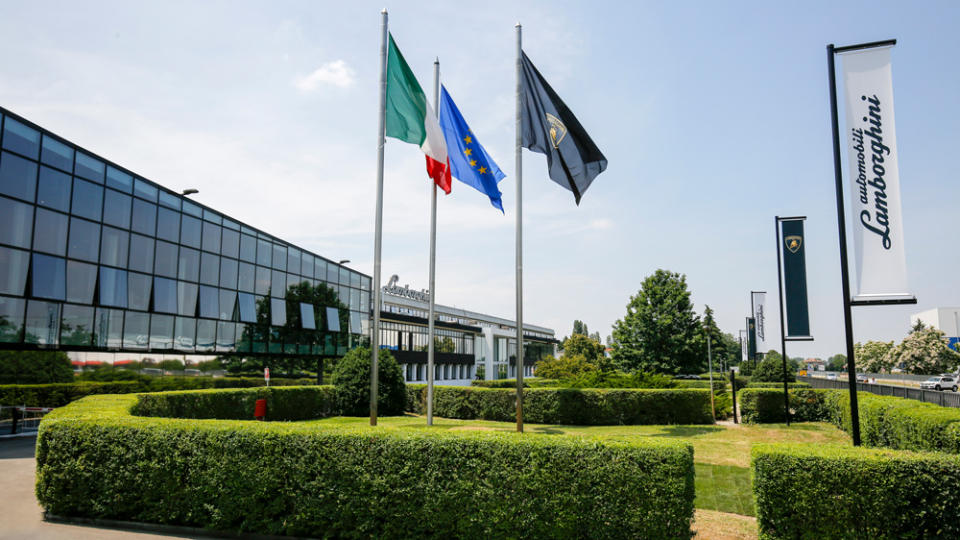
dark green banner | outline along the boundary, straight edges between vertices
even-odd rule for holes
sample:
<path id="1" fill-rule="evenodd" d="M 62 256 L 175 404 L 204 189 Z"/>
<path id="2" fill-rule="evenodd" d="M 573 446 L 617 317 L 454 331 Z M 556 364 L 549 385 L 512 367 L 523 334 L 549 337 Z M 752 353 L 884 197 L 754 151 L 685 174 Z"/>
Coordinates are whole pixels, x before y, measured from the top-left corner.
<path id="1" fill-rule="evenodd" d="M 748 337 L 748 360 L 756 359 L 757 354 L 756 326 L 754 317 L 747 317 Z"/>
<path id="2" fill-rule="evenodd" d="M 787 337 L 810 337 L 805 264 L 805 242 L 803 228 L 803 220 L 798 220 L 781 221 L 782 233 L 781 249 L 783 254 L 784 272 L 784 285 L 787 320 Z"/>

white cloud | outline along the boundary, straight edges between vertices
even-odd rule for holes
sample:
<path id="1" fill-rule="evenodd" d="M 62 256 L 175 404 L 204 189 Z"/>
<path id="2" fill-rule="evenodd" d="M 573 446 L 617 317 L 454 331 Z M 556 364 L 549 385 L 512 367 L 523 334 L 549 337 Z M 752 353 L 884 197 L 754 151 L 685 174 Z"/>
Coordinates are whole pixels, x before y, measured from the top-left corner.
<path id="1" fill-rule="evenodd" d="M 350 88 L 356 83 L 355 72 L 344 60 L 336 60 L 322 65 L 322 66 L 306 76 L 298 77 L 294 83 L 294 86 L 303 93 L 313 92 L 323 85 L 331 85 L 340 88 Z"/>

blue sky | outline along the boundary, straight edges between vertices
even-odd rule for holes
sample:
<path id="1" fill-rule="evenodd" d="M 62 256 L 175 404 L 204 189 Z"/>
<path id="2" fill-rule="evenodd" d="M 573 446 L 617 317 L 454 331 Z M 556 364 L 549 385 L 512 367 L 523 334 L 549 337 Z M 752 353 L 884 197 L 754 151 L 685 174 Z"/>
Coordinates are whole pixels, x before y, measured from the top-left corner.
<path id="1" fill-rule="evenodd" d="M 456 2 L 387 2 L 391 32 L 424 87 L 431 88 L 433 58 L 440 57 L 442 80 L 476 134 L 507 176 L 501 183 L 506 216 L 490 206 L 485 196 L 455 182 L 453 194 L 439 201 L 437 297 L 441 303 L 512 318 L 514 312 L 514 23 L 524 24 L 524 49 L 607 155 L 609 166 L 575 207 L 572 195 L 549 180 L 543 155 L 524 152 L 525 320 L 567 334 L 575 318 L 606 336 L 645 277 L 660 267 L 686 274 L 698 312 L 711 305 L 723 330 L 736 334 L 749 310 L 749 290 L 768 290 L 771 314 L 776 312 L 775 215 L 807 215 L 807 257 L 813 342 L 789 345 L 790 356 L 827 356 L 844 350 L 825 47 L 894 38 L 893 71 L 908 276 L 919 305 L 854 309 L 855 340 L 901 340 L 909 325 L 909 314 L 938 306 L 960 306 L 960 224 L 956 218 L 960 192 L 954 161 L 959 111 L 957 3 L 585 2 L 490 2 L 467 8 Z M 0 104 L 150 179 L 174 189 L 198 188 L 197 200 L 286 239 L 372 275 L 380 7 L 368 2 L 7 2 L 0 5 Z M 417 289 L 427 287 L 430 190 L 418 148 L 389 140 L 386 151 L 383 273 Z M 767 322 L 772 336 L 780 332 L 775 316 Z"/>

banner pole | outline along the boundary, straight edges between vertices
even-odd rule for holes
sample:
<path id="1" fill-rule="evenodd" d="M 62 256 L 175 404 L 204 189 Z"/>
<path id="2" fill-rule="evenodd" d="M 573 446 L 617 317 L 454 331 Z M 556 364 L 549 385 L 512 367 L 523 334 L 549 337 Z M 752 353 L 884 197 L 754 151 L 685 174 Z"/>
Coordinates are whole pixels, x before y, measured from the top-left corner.
<path id="1" fill-rule="evenodd" d="M 427 426 L 433 426 L 433 403 L 435 371 L 435 320 L 435 279 L 436 245 L 437 201 L 437 187 L 436 182 L 432 182 L 431 213 L 430 250 L 429 275 L 429 285 L 428 344 L 428 374 L 427 397 Z M 434 64 L 434 102 L 437 116 L 439 119 L 439 61 L 437 57 Z"/>
<path id="2" fill-rule="evenodd" d="M 523 433 L 523 410 L 522 406 L 523 392 L 523 328 L 522 305 L 522 152 L 521 113 L 522 35 L 522 28 L 519 22 L 515 25 L 516 31 L 516 130 L 515 153 L 516 183 L 516 322 L 517 335 L 516 356 L 516 432 Z"/>
<path id="3" fill-rule="evenodd" d="M 712 367 L 711 340 L 709 335 L 707 335 L 708 362 L 708 366 L 710 385 L 711 406 L 712 414 L 714 422 L 716 421 L 716 412 L 714 400 L 713 374 Z"/>
<path id="4" fill-rule="evenodd" d="M 850 398 L 852 438 L 854 446 L 860 446 L 861 442 L 856 383 L 856 371 L 853 346 L 852 315 L 851 310 L 847 247 L 844 211 L 838 113 L 835 67 L 835 58 L 834 45 L 830 43 L 827 48 L 829 85 L 835 177 L 836 199 L 840 256 L 840 264 L 842 285 L 843 305 L 848 373 L 848 383 Z"/>
<path id="5" fill-rule="evenodd" d="M 790 418 L 789 399 L 787 377 L 787 354 L 785 348 L 785 323 L 783 293 L 783 283 L 781 261 L 781 246 L 780 217 L 775 215 L 775 237 L 777 257 L 778 286 L 779 296 L 781 343 L 781 350 L 783 366 L 784 400 L 786 425 L 789 427 L 790 423 Z"/>
<path id="6" fill-rule="evenodd" d="M 754 330 L 754 335 L 756 335 L 756 315 L 754 301 L 754 291 L 750 291 L 750 301 L 751 305 L 750 318 L 754 318 L 755 323 Z M 759 349 L 757 341 L 755 336 L 754 340 L 755 346 L 753 357 L 752 355 L 751 360 L 755 361 L 759 353 Z M 747 325 L 748 337 L 748 341 L 750 336 L 749 321 Z M 749 355 L 749 345 L 748 347 L 748 357 Z M 754 368 L 757 366 L 753 366 Z"/>
<path id="7" fill-rule="evenodd" d="M 381 261 L 384 159 L 385 133 L 386 83 L 388 20 L 388 12 L 384 8 L 381 12 L 380 85 L 377 140 L 378 144 L 378 151 L 375 226 L 375 233 L 373 291 L 374 295 L 373 320 L 371 331 L 371 376 L 370 399 L 370 426 L 377 426 L 378 362 L 381 298 Z"/>

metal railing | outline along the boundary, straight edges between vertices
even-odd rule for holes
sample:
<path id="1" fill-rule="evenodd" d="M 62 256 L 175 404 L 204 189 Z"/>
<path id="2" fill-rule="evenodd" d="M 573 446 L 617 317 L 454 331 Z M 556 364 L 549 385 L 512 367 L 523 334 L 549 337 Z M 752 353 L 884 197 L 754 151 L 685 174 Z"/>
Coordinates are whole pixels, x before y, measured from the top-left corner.
<path id="1" fill-rule="evenodd" d="M 945 391 L 926 390 L 901 386 L 864 383 L 856 383 L 857 391 L 916 400 L 947 407 L 960 408 L 960 393 Z M 848 380 L 832 380 L 810 377 L 797 377 L 797 381 L 809 383 L 813 388 L 828 389 L 848 389 Z"/>

